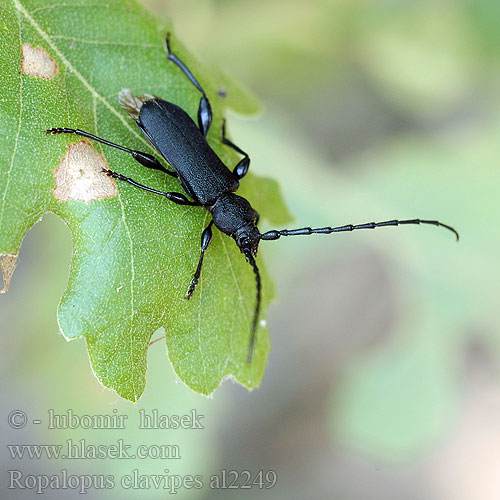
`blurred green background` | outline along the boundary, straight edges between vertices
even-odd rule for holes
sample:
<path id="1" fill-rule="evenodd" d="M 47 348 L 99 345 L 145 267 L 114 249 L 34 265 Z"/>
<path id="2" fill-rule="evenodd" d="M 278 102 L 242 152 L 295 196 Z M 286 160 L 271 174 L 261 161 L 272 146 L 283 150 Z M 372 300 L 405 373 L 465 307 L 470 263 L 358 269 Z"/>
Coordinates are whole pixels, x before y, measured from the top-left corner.
<path id="1" fill-rule="evenodd" d="M 448 232 L 430 227 L 410 227 L 282 240 L 260 245 L 277 285 L 278 299 L 268 316 L 273 348 L 262 387 L 251 393 L 226 381 L 209 401 L 177 383 L 161 341 L 150 348 L 148 387 L 136 407 L 100 387 L 90 369 L 83 340 L 67 344 L 57 330 L 56 307 L 67 281 L 72 239 L 62 222 L 48 214 L 27 235 L 9 293 L 0 298 L 3 443 L 62 443 L 69 438 L 100 444 L 123 439 L 129 444 L 170 443 L 180 445 L 182 460 L 124 460 L 64 462 L 36 460 L 12 461 L 3 446 L 1 498 L 32 498 L 34 492 L 6 490 L 7 469 L 19 469 L 28 474 L 55 473 L 63 467 L 76 473 L 125 475 L 137 467 L 142 474 L 200 474 L 207 478 L 223 469 L 277 471 L 277 485 L 268 490 L 181 490 L 179 498 L 368 499 L 460 500 L 500 498 L 500 356 L 498 311 L 500 268 L 497 262 L 500 173 L 500 29 L 500 3 L 496 0 L 413 1 L 397 0 L 330 0 L 302 2 L 291 0 L 148 0 L 145 4 L 162 17 L 171 19 L 180 38 L 203 62 L 223 70 L 253 91 L 263 104 L 263 114 L 251 119 L 230 115 L 227 124 L 235 143 L 250 153 L 254 173 L 278 178 L 295 220 L 291 227 L 334 225 L 400 218 L 439 219 L 456 227 L 462 236 L 458 246 Z M 51 431 L 32 425 L 18 431 L 7 428 L 6 415 L 13 409 L 23 409 L 30 418 L 44 418 L 50 408 L 64 413 L 70 407 L 78 414 L 129 414 L 127 431 Z M 159 413 L 182 414 L 194 409 L 205 415 L 203 431 L 137 430 L 138 410 L 157 408 Z M 167 498 L 164 490 L 129 491 L 119 488 L 91 492 L 88 498 Z M 76 498 L 77 492 L 51 491 L 50 498 Z"/>

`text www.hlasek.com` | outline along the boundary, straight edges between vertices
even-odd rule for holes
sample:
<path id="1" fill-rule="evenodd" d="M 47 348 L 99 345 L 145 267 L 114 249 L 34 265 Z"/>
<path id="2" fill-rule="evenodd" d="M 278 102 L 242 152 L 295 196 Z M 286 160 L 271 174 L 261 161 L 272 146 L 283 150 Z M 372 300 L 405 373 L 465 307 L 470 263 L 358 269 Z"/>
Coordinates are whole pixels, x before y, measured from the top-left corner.
<path id="1" fill-rule="evenodd" d="M 104 445 L 89 444 L 83 439 L 75 441 L 69 438 L 64 445 L 45 444 L 31 445 L 7 445 L 10 455 L 13 460 L 18 459 L 40 459 L 44 458 L 51 459 L 181 459 L 179 445 L 171 444 L 159 444 L 140 445 L 131 451 L 132 446 L 124 443 L 122 439 L 117 440 L 116 444 Z"/>

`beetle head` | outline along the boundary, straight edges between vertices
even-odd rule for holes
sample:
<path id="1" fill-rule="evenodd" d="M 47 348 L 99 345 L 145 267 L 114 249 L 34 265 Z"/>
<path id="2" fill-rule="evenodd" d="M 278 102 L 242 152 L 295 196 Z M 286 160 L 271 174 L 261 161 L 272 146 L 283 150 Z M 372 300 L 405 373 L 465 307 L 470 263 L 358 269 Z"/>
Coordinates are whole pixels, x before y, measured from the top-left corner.
<path id="1" fill-rule="evenodd" d="M 257 253 L 258 247 L 260 240 L 260 232 L 256 226 L 254 221 L 253 221 L 238 229 L 233 236 L 237 245 L 240 249 L 242 253 L 244 253 L 248 261 L 248 255 L 250 254 L 255 256 Z"/>
<path id="2" fill-rule="evenodd" d="M 218 198 L 211 209 L 215 226 L 220 230 L 234 239 L 241 252 L 248 256 L 248 253 L 256 255 L 261 235 L 256 225 L 258 218 L 258 213 L 254 210 L 246 199 L 233 193 L 226 193 Z"/>

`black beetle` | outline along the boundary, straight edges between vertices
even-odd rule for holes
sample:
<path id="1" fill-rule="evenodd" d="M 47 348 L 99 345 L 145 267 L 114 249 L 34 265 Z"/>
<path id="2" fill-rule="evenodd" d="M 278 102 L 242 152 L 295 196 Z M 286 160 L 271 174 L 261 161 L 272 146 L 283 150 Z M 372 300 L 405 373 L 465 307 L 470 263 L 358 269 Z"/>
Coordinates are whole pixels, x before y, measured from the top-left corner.
<path id="1" fill-rule="evenodd" d="M 272 230 L 261 234 L 257 226 L 259 215 L 246 199 L 235 194 L 239 186 L 239 182 L 248 172 L 250 161 L 249 155 L 225 137 L 225 121 L 222 127 L 222 142 L 243 156 L 232 171 L 225 165 L 208 144 L 206 137 L 212 121 L 212 110 L 205 91 L 185 64 L 171 51 L 169 34 L 166 35 L 167 58 L 177 65 L 201 94 L 198 110 L 198 126 L 183 109 L 172 103 L 151 95 L 135 96 L 126 88 L 119 93 L 119 103 L 136 122 L 148 140 L 175 171 L 168 170 L 152 155 L 118 145 L 81 130 L 68 128 L 52 128 L 46 131 L 47 134 L 71 133 L 88 138 L 129 153 L 145 167 L 155 169 L 177 178 L 185 192 L 191 197 L 192 201 L 183 194 L 176 192 L 161 192 L 138 183 L 132 179 L 110 170 L 103 170 L 107 175 L 153 193 L 161 195 L 179 205 L 201 206 L 212 214 L 212 219 L 201 235 L 201 253 L 197 268 L 186 294 L 187 299 L 191 298 L 200 277 L 204 254 L 212 239 L 212 225 L 233 238 L 255 273 L 257 294 L 247 360 L 251 361 L 255 342 L 261 299 L 261 282 L 259 270 L 255 259 L 260 240 L 275 240 L 283 236 L 322 234 L 407 224 L 429 224 L 443 227 L 453 232 L 458 240 L 459 236 L 456 230 L 450 226 L 434 220 L 409 219 L 333 227 Z"/>

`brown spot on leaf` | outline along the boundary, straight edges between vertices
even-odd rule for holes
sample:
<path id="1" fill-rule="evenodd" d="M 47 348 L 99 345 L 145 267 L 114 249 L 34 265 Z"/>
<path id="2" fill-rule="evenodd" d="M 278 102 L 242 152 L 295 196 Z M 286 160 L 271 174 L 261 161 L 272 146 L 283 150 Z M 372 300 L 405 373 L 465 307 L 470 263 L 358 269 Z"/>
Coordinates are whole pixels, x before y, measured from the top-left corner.
<path id="1" fill-rule="evenodd" d="M 102 155 L 97 152 L 91 144 L 85 141 L 77 143 L 71 143 L 66 154 L 62 159 L 54 174 L 56 185 L 54 189 L 54 196 L 58 201 L 77 200 L 87 203 L 96 199 L 115 197 L 118 193 L 115 181 L 106 175 L 102 170 L 108 168 L 107 162 Z"/>
<path id="2" fill-rule="evenodd" d="M 0 293 L 5 293 L 8 291 L 11 279 L 14 271 L 16 267 L 17 263 L 18 254 L 2 254 L 0 257 L 0 266 L 2 274 L 4 286 L 0 291 Z"/>
<path id="3" fill-rule="evenodd" d="M 51 79 L 57 72 L 58 67 L 55 61 L 48 54 L 44 49 L 39 47 L 35 48 L 28 44 L 22 44 L 22 59 L 21 68 L 24 73 L 38 78 Z"/>

